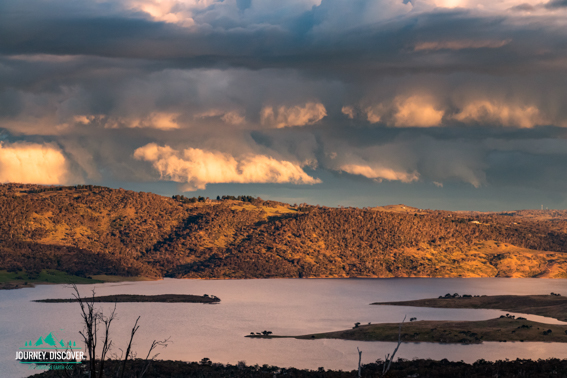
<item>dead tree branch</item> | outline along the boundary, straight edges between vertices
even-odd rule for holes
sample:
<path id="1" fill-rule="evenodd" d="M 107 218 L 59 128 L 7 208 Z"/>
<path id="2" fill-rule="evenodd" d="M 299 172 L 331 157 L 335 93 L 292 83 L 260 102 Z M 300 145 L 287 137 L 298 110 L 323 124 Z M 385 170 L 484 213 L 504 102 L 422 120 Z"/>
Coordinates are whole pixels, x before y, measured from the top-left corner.
<path id="1" fill-rule="evenodd" d="M 123 378 L 125 373 L 126 363 L 130 355 L 131 351 L 132 342 L 136 332 L 137 332 L 139 328 L 138 323 L 140 317 L 139 315 L 131 331 L 131 334 L 129 342 L 126 351 L 122 365 L 122 371 L 121 378 Z"/>
<path id="2" fill-rule="evenodd" d="M 399 328 L 398 339 L 398 343 L 391 356 L 391 358 L 389 354 L 386 357 L 384 362 L 382 374 L 383 376 L 390 370 L 391 364 L 395 356 L 395 355 L 399 348 L 402 342 L 401 338 L 401 334 L 402 326 L 406 319 L 407 315 L 405 315 L 403 321 L 400 323 Z"/>
<path id="3" fill-rule="evenodd" d="M 359 359 L 358 360 L 358 378 L 360 378 L 362 377 L 361 372 L 361 360 L 362 350 L 361 352 L 357 346 L 358 355 Z"/>

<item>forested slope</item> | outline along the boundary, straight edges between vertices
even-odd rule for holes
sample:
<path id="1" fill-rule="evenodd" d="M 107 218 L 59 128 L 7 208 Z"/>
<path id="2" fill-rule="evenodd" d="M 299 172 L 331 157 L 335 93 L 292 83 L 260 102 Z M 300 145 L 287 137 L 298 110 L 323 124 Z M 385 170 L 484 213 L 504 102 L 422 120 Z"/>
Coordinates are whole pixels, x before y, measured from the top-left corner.
<path id="1" fill-rule="evenodd" d="M 298 206 L 250 198 L 198 201 L 180 196 L 169 198 L 152 194 L 90 186 L 52 188 L 30 185 L 7 184 L 0 187 L 0 269 L 38 274 L 42 269 L 55 269 L 82 276 L 102 274 L 155 277 L 230 278 L 281 277 L 370 277 L 419 276 L 442 277 L 464 276 L 567 277 L 567 211 L 558 211 L 539 218 L 536 213 L 465 213 L 422 210 L 404 207 L 368 208 L 330 208 L 303 204 Z"/>

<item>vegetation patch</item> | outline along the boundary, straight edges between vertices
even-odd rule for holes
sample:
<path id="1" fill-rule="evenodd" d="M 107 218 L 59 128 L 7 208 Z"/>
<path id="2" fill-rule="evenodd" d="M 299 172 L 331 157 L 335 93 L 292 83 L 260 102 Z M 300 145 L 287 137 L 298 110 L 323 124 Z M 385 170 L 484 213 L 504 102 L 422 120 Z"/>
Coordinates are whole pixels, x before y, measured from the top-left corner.
<path id="1" fill-rule="evenodd" d="M 78 284 L 99 283 L 103 282 L 102 280 L 92 279 L 66 274 L 68 273 L 50 269 L 30 273 L 24 271 L 16 272 L 8 272 L 5 270 L 0 270 L 0 289 L 11 289 L 27 287 L 32 287 L 36 284 L 69 284 L 73 283 Z"/>

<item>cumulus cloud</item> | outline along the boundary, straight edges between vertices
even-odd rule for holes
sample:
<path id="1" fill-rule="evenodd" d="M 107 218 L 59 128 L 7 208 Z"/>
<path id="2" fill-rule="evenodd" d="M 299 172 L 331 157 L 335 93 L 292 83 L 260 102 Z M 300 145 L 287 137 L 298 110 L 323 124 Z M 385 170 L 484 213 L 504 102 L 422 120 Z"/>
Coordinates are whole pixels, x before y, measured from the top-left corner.
<path id="1" fill-rule="evenodd" d="M 141 11 L 147 14 L 157 21 L 160 21 L 179 24 L 187 27 L 194 26 L 195 22 L 193 18 L 193 12 L 196 11 L 201 10 L 213 4 L 215 0 L 129 0 L 124 2 L 125 6 L 131 9 Z"/>
<path id="2" fill-rule="evenodd" d="M 134 128 L 153 128 L 161 130 L 168 130 L 180 128 L 176 120 L 181 115 L 178 113 L 156 112 L 151 112 L 148 116 L 136 119 L 129 119 L 123 120 L 119 119 L 113 123 L 110 123 L 111 127 L 121 124 L 123 124 L 127 127 Z"/>
<path id="3" fill-rule="evenodd" d="M 396 109 L 394 116 L 394 125 L 398 127 L 430 127 L 440 125 L 442 119 L 445 111 L 437 109 L 428 97 L 415 95 L 405 98 L 397 97 L 394 102 Z"/>
<path id="4" fill-rule="evenodd" d="M 52 185 L 65 184 L 69 177 L 68 164 L 65 157 L 61 151 L 57 146 L 50 144 L 42 144 L 21 142 L 9 144 L 9 143 L 0 142 L 0 182 L 30 183 Z"/>
<path id="5" fill-rule="evenodd" d="M 358 132 L 352 129 L 350 137 L 345 135 L 340 139 L 325 140 L 325 151 L 329 151 L 321 160 L 324 167 L 331 170 L 362 176 L 378 182 L 382 180 L 410 183 L 419 181 L 432 182 L 465 182 L 478 189 L 487 183 L 486 146 L 474 141 L 449 140 L 439 140 L 425 135 L 417 136 L 402 129 L 388 128 L 376 128 L 376 133 L 372 133 L 375 140 L 391 140 L 381 143 L 371 142 L 368 133 Z M 422 129 L 426 134 L 431 129 Z M 397 136 L 392 139 L 392 133 Z"/>
<path id="6" fill-rule="evenodd" d="M 367 107 L 365 109 L 366 116 L 368 121 L 371 123 L 377 123 L 381 121 L 384 114 L 385 114 L 386 110 L 383 104 L 378 104 L 378 105 Z"/>
<path id="7" fill-rule="evenodd" d="M 406 183 L 408 183 L 419 180 L 419 174 L 416 172 L 410 172 L 396 171 L 394 169 L 376 166 L 372 167 L 368 165 L 348 164 L 339 166 L 339 170 L 350 174 L 363 176 L 374 180 L 380 182 L 383 180 L 394 181 L 400 181 Z"/>
<path id="8" fill-rule="evenodd" d="M 322 103 L 309 102 L 302 106 L 298 105 L 290 107 L 280 106 L 276 109 L 271 106 L 267 106 L 262 109 L 260 115 L 262 124 L 277 128 L 281 128 L 295 126 L 301 126 L 314 124 L 324 118 L 327 114 L 325 107 Z"/>
<path id="9" fill-rule="evenodd" d="M 246 120 L 244 116 L 238 111 L 231 110 L 227 111 L 220 109 L 210 109 L 203 112 L 198 113 L 193 117 L 202 119 L 207 118 L 213 118 L 218 117 L 223 121 L 228 124 L 237 125 L 243 124 Z"/>
<path id="10" fill-rule="evenodd" d="M 177 113 L 153 112 L 145 119 L 141 120 L 137 120 L 131 123 L 131 127 L 151 127 L 156 128 L 162 130 L 166 130 L 180 128 L 176 120 L 181 114 Z"/>
<path id="11" fill-rule="evenodd" d="M 351 119 L 355 118 L 355 110 L 353 106 L 344 106 L 341 108 L 341 112 Z"/>
<path id="12" fill-rule="evenodd" d="M 441 126 L 445 111 L 438 108 L 432 96 L 422 95 L 410 95 L 408 96 L 398 96 L 377 104 L 371 105 L 361 105 L 359 113 L 353 106 L 346 106 L 342 108 L 342 112 L 350 118 L 355 118 L 360 114 L 364 115 L 367 121 L 373 124 L 380 122 L 387 124 L 388 126 L 403 127 L 426 127 Z"/>
<path id="13" fill-rule="evenodd" d="M 216 151 L 208 151 L 196 148 L 190 148 L 180 151 L 174 149 L 169 146 L 159 146 L 153 142 L 135 150 L 134 155 L 135 159 L 151 162 L 153 167 L 160 173 L 161 178 L 177 182 L 184 183 L 183 187 L 186 192 L 205 188 L 207 184 L 224 183 L 275 183 L 312 184 L 320 183 L 321 181 L 306 174 L 303 170 L 301 164 L 288 161 L 278 160 L 265 155 L 256 155 L 252 154 L 236 158 L 231 155 Z"/>
<path id="14" fill-rule="evenodd" d="M 523 106 L 494 102 L 486 100 L 478 100 L 468 104 L 459 112 L 452 117 L 462 122 L 490 123 L 513 127 L 526 128 L 530 128 L 536 125 L 542 125 L 549 124 L 550 121 L 545 118 L 537 107 L 532 105 L 527 106 Z"/>
<path id="15" fill-rule="evenodd" d="M 254 4 L 251 0 L 245 1 L 236 0 L 221 2 L 214 0 L 126 0 L 123 3 L 126 8 L 143 12 L 150 16 L 153 20 L 176 24 L 185 27 L 197 27 L 208 21 L 209 22 L 213 21 L 217 18 L 224 17 L 228 19 L 235 19 L 238 11 L 248 10 L 247 17 L 253 20 L 265 17 L 277 12 L 291 12 L 296 14 L 309 9 L 313 6 L 320 5 L 321 0 L 288 0 L 284 6 L 280 1 L 266 0 Z"/>
<path id="16" fill-rule="evenodd" d="M 93 123 L 104 125 L 105 128 L 115 129 L 116 128 L 152 128 L 162 130 L 167 130 L 178 129 L 179 127 L 177 120 L 181 114 L 177 113 L 160 112 L 156 111 L 142 117 L 127 117 L 98 115 L 80 115 L 72 117 L 73 121 L 76 123 L 84 125 L 95 124 Z"/>

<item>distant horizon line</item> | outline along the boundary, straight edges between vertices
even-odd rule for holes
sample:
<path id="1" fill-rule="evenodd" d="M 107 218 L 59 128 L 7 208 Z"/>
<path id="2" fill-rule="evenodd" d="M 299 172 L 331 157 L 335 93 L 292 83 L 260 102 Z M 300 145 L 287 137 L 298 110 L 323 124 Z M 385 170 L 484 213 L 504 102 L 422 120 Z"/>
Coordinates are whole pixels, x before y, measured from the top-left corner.
<path id="1" fill-rule="evenodd" d="M 212 201 L 219 201 L 217 198 L 206 197 L 201 195 L 190 197 L 184 194 L 163 195 L 150 191 L 139 191 L 131 189 L 125 189 L 121 187 L 115 188 L 109 186 L 93 184 L 60 185 L 48 184 L 24 183 L 5 182 L 0 184 L 0 186 L 31 187 L 60 188 L 73 188 L 80 189 L 83 187 L 101 188 L 119 191 L 120 190 L 138 193 L 149 193 L 167 198 L 172 198 L 175 196 L 182 196 L 186 198 L 203 198 Z M 322 205 L 316 205 L 303 202 L 301 204 L 305 204 L 309 206 L 328 208 L 348 208 L 363 209 L 368 207 L 373 209 L 380 208 L 384 208 L 392 206 L 403 206 L 418 210 L 427 211 L 465 212 L 482 213 L 499 213 L 525 211 L 537 211 L 541 212 L 552 211 L 566 211 L 567 209 L 559 209 L 547 208 L 543 209 L 535 208 L 513 209 L 492 211 L 474 210 L 449 210 L 441 209 L 421 208 L 403 204 L 403 203 L 372 206 L 352 206 L 338 205 L 334 206 Z M 223 194 L 216 197 L 229 196 L 235 197 L 242 196 L 247 196 L 266 201 L 272 201 L 286 203 L 292 206 L 299 204 L 293 204 L 279 200 L 244 194 L 237 195 Z M 221 199 L 220 201 L 231 200 L 236 199 Z"/>

